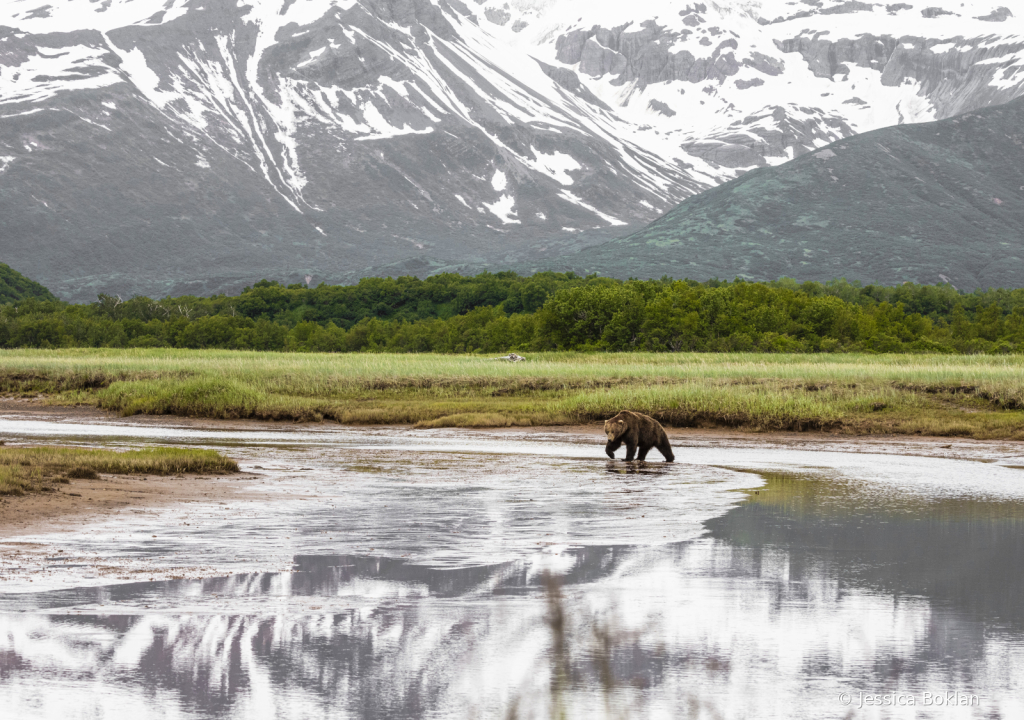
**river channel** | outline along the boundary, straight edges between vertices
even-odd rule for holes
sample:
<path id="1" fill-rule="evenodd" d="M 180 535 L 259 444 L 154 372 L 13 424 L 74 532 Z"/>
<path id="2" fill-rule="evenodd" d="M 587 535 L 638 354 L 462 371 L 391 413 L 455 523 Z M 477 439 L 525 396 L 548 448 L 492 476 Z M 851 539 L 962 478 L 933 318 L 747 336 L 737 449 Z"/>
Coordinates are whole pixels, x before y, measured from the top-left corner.
<path id="1" fill-rule="evenodd" d="M 322 426 L 206 425 L 0 416 L 0 439 L 12 445 L 54 443 L 121 449 L 173 444 L 217 449 L 238 460 L 246 474 L 238 496 L 108 512 L 71 529 L 9 536 L 0 552 L 0 715 L 13 718 L 367 718 L 1024 718 L 1024 447 L 1007 443 L 773 442 L 766 438 L 675 437 L 675 464 L 607 461 L 601 435 L 585 431 L 476 431 Z"/>

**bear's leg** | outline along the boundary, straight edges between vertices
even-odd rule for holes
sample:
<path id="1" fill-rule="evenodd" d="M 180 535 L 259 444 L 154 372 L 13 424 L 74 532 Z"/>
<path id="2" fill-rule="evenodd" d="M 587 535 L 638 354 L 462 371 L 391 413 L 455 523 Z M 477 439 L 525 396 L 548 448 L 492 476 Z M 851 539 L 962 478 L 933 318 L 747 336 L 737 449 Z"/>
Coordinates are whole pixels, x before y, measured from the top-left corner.
<path id="1" fill-rule="evenodd" d="M 622 444 L 621 440 L 617 440 L 613 441 L 609 441 L 606 445 L 606 453 L 608 457 L 614 459 L 614 453 L 620 448 Z"/>
<path id="2" fill-rule="evenodd" d="M 645 461 L 645 459 L 652 446 L 644 444 L 639 447 L 637 459 L 639 461 Z"/>
<path id="3" fill-rule="evenodd" d="M 663 437 L 658 446 L 659 451 L 664 457 L 667 462 L 674 462 L 674 455 L 671 446 L 667 437 Z"/>
<path id="4" fill-rule="evenodd" d="M 625 459 L 628 463 L 634 460 L 634 456 L 637 448 L 636 444 L 631 441 L 627 442 L 627 454 Z"/>

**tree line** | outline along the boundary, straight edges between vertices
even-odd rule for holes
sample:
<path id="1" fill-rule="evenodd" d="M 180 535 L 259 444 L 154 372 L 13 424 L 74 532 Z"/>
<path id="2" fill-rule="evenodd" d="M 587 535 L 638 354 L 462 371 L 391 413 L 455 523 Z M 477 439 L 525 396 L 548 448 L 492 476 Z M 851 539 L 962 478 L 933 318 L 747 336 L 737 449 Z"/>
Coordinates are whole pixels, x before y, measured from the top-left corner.
<path id="1" fill-rule="evenodd" d="M 1024 351 L 1024 289 L 960 292 L 949 285 L 864 286 L 842 280 L 819 283 L 783 279 L 775 282 L 660 280 L 622 281 L 604 277 L 548 272 L 527 276 L 504 271 L 468 277 L 450 273 L 431 277 L 367 278 L 351 286 L 322 285 L 312 288 L 263 280 L 235 295 L 163 298 L 100 296 L 95 303 L 77 305 L 33 296 L 0 306 L 0 348 L 124 347 L 226 348 L 276 351 L 494 353 L 510 351 L 552 350 L 677 352 L 684 351 L 1010 353 Z"/>

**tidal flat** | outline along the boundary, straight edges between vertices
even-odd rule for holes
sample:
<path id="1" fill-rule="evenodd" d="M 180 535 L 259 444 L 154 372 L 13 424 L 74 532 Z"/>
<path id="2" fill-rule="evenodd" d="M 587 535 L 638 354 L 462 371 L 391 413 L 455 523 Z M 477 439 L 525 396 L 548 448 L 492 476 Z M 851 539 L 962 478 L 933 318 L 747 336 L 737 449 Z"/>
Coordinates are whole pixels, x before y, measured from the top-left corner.
<path id="1" fill-rule="evenodd" d="M 423 428 L 564 426 L 599 422 L 625 408 L 650 414 L 669 427 L 738 428 L 749 431 L 825 431 L 847 434 L 908 434 L 986 439 L 1024 439 L 1024 356 L 1008 355 L 724 354 L 694 353 L 535 353 L 519 364 L 476 355 L 263 353 L 238 350 L 0 350 L 0 391 L 7 400 L 96 407 L 122 415 L 170 415 L 204 418 L 334 422 L 350 425 L 415 425 Z"/>
<path id="2" fill-rule="evenodd" d="M 907 718 L 1024 717 L 1024 586 L 1024 445 L 1014 441 L 670 430 L 678 462 L 635 464 L 604 458 L 600 427 L 461 429 L 197 420 L 142 416 L 129 418 L 37 406 L 0 413 L 0 438 L 13 448 L 41 444 L 93 449 L 189 448 L 215 451 L 238 462 L 242 474 L 210 478 L 168 503 L 99 508 L 61 527 L 35 525 L 0 542 L 0 702 L 18 717 L 163 718 L 829 718 L 898 716 L 856 706 L 863 694 L 895 694 L 916 704 Z M 939 693 L 952 693 L 968 704 L 934 704 Z M 230 485 L 231 492 L 210 495 L 210 483 Z"/>

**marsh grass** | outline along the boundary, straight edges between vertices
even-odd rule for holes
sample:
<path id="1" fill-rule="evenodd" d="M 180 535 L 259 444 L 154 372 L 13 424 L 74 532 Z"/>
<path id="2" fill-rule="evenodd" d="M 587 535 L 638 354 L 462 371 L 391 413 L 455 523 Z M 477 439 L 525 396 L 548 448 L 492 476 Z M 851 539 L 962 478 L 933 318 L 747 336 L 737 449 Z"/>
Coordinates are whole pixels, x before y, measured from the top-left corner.
<path id="1" fill-rule="evenodd" d="M 165 414 L 200 417 L 308 421 L 328 420 L 348 424 L 417 424 L 421 427 L 497 427 L 594 422 L 626 408 L 650 414 L 668 425 L 684 427 L 727 427 L 757 430 L 824 430 L 858 433 L 911 433 L 992 438 L 1024 438 L 1024 356 L 687 354 L 651 353 L 535 353 L 524 363 L 510 364 L 475 356 L 368 354 L 300 354 L 163 350 L 0 350 L 0 391 L 15 395 L 45 395 L 48 402 L 92 404 L 124 415 Z"/>
<path id="2" fill-rule="evenodd" d="M 100 474 L 126 474 L 171 475 L 189 473 L 215 474 L 239 472 L 238 464 L 212 450 L 199 450 L 175 448 L 156 448 L 121 452 L 117 451 L 59 447 L 44 447 L 22 448 L 0 447 L 0 495 L 19 495 L 27 492 L 53 490 L 56 484 L 65 483 L 72 479 L 95 479 Z"/>

